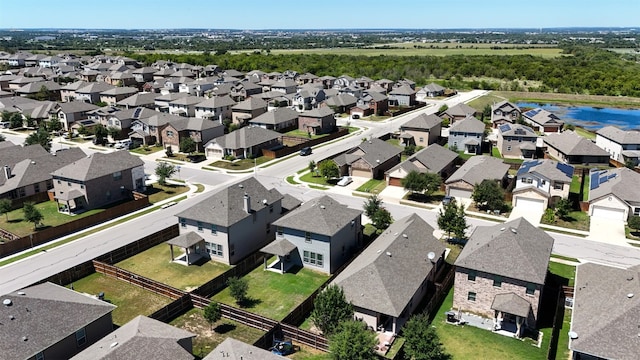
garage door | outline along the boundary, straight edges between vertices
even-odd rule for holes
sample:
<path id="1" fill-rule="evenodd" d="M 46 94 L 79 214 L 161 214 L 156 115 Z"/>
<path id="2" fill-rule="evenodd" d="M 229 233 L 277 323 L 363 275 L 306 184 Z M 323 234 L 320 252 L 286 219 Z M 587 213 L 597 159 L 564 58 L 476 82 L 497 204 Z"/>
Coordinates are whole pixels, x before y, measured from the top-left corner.
<path id="1" fill-rule="evenodd" d="M 522 197 L 516 197 L 515 206 L 529 210 L 543 212 L 544 210 L 544 201 L 545 200 Z"/>
<path id="2" fill-rule="evenodd" d="M 448 195 L 450 196 L 464 198 L 471 198 L 472 192 L 467 190 L 453 188 L 449 188 Z"/>
<path id="3" fill-rule="evenodd" d="M 352 173 L 351 176 L 358 177 L 372 178 L 371 171 L 367 170 L 352 169 Z"/>
<path id="4" fill-rule="evenodd" d="M 625 221 L 624 214 L 625 213 L 623 209 L 619 209 L 599 206 L 594 206 L 593 209 L 592 216 L 595 217 L 603 218 L 607 219 Z"/>
<path id="5" fill-rule="evenodd" d="M 397 186 L 402 187 L 402 180 L 401 178 L 391 177 L 389 179 L 389 185 L 392 186 Z"/>

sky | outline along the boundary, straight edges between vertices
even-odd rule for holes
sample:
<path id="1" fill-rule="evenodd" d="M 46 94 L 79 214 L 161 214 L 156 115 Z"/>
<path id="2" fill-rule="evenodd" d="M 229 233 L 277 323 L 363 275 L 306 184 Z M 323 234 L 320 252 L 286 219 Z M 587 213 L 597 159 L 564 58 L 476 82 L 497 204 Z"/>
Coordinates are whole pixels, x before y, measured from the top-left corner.
<path id="1" fill-rule="evenodd" d="M 498 28 L 600 27 L 640 27 L 640 0 L 322 0 L 316 1 L 290 0 L 58 0 L 0 0 L 0 28 L 20 29 L 29 28 L 146 29 L 200 28 L 205 29 L 240 29 L 244 30 L 263 29 L 399 29 Z"/>

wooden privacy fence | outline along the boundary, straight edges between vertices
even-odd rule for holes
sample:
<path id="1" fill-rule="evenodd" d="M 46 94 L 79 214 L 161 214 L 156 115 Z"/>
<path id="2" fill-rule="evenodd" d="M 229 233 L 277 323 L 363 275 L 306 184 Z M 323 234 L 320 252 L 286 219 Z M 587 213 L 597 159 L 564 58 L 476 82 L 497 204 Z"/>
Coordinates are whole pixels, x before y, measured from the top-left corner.
<path id="1" fill-rule="evenodd" d="M 97 260 L 93 260 L 93 264 L 96 272 L 101 273 L 107 276 L 115 278 L 132 284 L 155 293 L 171 298 L 172 300 L 176 300 L 186 295 L 187 293 L 183 291 L 149 278 L 142 276 L 121 268 L 101 262 Z"/>
<path id="2" fill-rule="evenodd" d="M 263 260 L 266 255 L 260 252 L 256 252 L 247 257 L 233 267 L 222 274 L 193 290 L 191 293 L 208 298 L 213 296 L 226 287 L 228 279 L 232 277 L 240 277 L 246 275 L 258 266 L 263 264 Z"/>

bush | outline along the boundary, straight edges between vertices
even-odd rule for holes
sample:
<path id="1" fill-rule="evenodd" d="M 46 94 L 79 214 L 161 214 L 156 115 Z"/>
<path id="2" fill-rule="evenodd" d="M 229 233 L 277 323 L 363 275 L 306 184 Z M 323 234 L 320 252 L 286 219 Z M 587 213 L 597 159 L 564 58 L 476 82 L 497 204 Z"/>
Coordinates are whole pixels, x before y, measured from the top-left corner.
<path id="1" fill-rule="evenodd" d="M 237 304 L 242 304 L 246 300 L 246 296 L 248 291 L 248 284 L 247 280 L 243 278 L 232 277 L 228 279 L 227 284 L 229 287 L 231 296 L 234 298 Z"/>

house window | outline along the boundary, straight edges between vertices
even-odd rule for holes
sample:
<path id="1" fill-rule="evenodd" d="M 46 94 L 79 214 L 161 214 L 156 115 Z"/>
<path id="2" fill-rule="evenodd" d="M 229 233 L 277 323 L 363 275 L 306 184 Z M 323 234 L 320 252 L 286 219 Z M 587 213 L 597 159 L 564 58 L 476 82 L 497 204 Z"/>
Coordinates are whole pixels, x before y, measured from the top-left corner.
<path id="1" fill-rule="evenodd" d="M 554 189 L 558 190 L 562 190 L 563 188 L 563 184 L 561 183 L 554 183 Z"/>
<path id="2" fill-rule="evenodd" d="M 320 267 L 324 266 L 323 265 L 323 255 L 318 253 L 307 251 L 303 251 L 303 262 L 309 264 Z"/>
<path id="3" fill-rule="evenodd" d="M 111 198 L 111 193 L 110 191 L 106 191 L 105 195 L 107 200 L 110 200 Z"/>
<path id="4" fill-rule="evenodd" d="M 311 233 L 309 232 L 305 232 L 305 241 L 306 243 L 310 243 L 312 242 L 311 237 Z"/>
<path id="5" fill-rule="evenodd" d="M 634 207 L 634 216 L 640 216 L 640 207 L 636 207 L 635 209 Z"/>
<path id="6" fill-rule="evenodd" d="M 532 178 L 524 178 L 522 179 L 523 183 L 532 184 Z"/>
<path id="7" fill-rule="evenodd" d="M 271 227 L 271 223 L 267 223 L 266 226 L 266 232 L 267 234 L 270 233 Z"/>
<path id="8" fill-rule="evenodd" d="M 546 180 L 542 180 L 541 183 L 543 185 L 547 184 L 546 183 Z"/>
<path id="9" fill-rule="evenodd" d="M 198 221 L 197 224 L 197 230 L 201 232 L 203 231 L 203 227 L 202 222 Z"/>
<path id="10" fill-rule="evenodd" d="M 273 213 L 273 204 L 270 204 L 269 207 L 269 212 L 272 213 Z"/>
<path id="11" fill-rule="evenodd" d="M 493 286 L 496 287 L 501 287 L 502 281 L 502 280 L 501 276 L 496 275 L 494 278 L 493 282 Z"/>
<path id="12" fill-rule="evenodd" d="M 506 152 L 507 151 L 511 151 L 512 147 L 511 149 L 511 146 L 507 146 Z"/>
<path id="13" fill-rule="evenodd" d="M 467 297 L 468 301 L 474 301 L 475 303 L 476 299 L 476 292 L 468 292 L 468 296 Z"/>
<path id="14" fill-rule="evenodd" d="M 45 359 L 44 354 L 43 352 L 38 352 L 40 353 L 37 353 L 35 357 L 36 359 L 37 360 L 43 360 Z"/>
<path id="15" fill-rule="evenodd" d="M 174 137 L 173 136 L 173 131 L 169 130 L 166 132 L 168 138 Z"/>
<path id="16" fill-rule="evenodd" d="M 113 177 L 114 181 L 117 181 L 122 179 L 122 175 L 121 171 L 118 171 L 113 173 Z"/>
<path id="17" fill-rule="evenodd" d="M 26 196 L 26 192 L 24 187 L 21 187 L 19 190 L 19 197 L 24 197 Z"/>
<path id="18" fill-rule="evenodd" d="M 85 328 L 81 328 L 80 330 L 76 331 L 75 335 L 76 337 L 77 346 L 79 347 L 83 346 L 86 342 L 86 335 Z"/>
<path id="19" fill-rule="evenodd" d="M 58 182 L 56 183 L 61 184 L 61 181 L 59 180 L 56 181 Z"/>
<path id="20" fill-rule="evenodd" d="M 468 280 L 471 281 L 476 281 L 476 275 L 477 275 L 476 271 L 472 270 L 471 269 L 468 273 Z"/>
<path id="21" fill-rule="evenodd" d="M 34 191 L 35 193 L 39 193 L 40 191 L 40 187 L 38 183 L 34 184 Z"/>
<path id="22" fill-rule="evenodd" d="M 221 257 L 223 256 L 223 246 L 219 244 L 211 243 L 206 242 L 205 245 L 207 252 L 211 255 Z"/>
<path id="23" fill-rule="evenodd" d="M 186 228 L 187 224 L 186 223 L 186 219 L 184 218 L 180 218 L 179 220 L 181 227 Z"/>
<path id="24" fill-rule="evenodd" d="M 80 188 L 83 189 L 84 189 L 84 185 L 80 185 Z"/>
<path id="25" fill-rule="evenodd" d="M 217 225 L 213 224 L 211 224 L 211 233 L 215 235 L 217 234 Z"/>
<path id="26" fill-rule="evenodd" d="M 419 142 L 424 142 L 424 138 L 422 137 L 420 137 L 419 140 Z"/>
<path id="27" fill-rule="evenodd" d="M 526 286 L 526 294 L 529 295 L 534 295 L 536 289 L 536 285 L 531 283 L 528 283 Z"/>
<path id="28" fill-rule="evenodd" d="M 277 226 L 276 231 L 278 236 L 279 234 L 280 236 L 283 235 L 283 228 L 281 226 Z"/>

